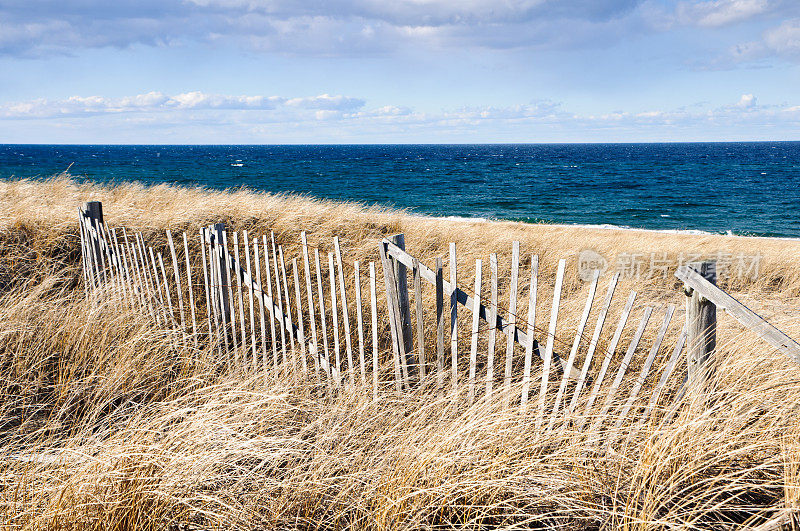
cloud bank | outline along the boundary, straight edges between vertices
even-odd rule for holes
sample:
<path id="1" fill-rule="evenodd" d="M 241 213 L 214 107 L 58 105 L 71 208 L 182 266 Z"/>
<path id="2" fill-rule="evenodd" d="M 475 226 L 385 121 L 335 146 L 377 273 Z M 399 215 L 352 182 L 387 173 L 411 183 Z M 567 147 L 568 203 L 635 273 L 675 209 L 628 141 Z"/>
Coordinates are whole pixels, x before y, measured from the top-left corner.
<path id="1" fill-rule="evenodd" d="M 0 4 L 0 57 L 35 58 L 79 54 L 82 50 L 110 48 L 206 46 L 212 48 L 230 48 L 249 52 L 333 56 L 356 56 L 391 53 L 400 50 L 422 50 L 429 52 L 471 49 L 542 51 L 603 48 L 652 35 L 673 32 L 678 39 L 683 30 L 708 35 L 704 42 L 717 51 L 704 50 L 699 56 L 686 57 L 702 69 L 726 69 L 771 58 L 792 62 L 800 62 L 800 2 L 794 0 L 347 0 L 118 0 L 111 2 L 104 0 L 7 0 Z M 728 28 L 746 28 L 722 38 L 720 32 Z"/>
<path id="2" fill-rule="evenodd" d="M 105 0 L 57 1 L 52 0 L 8 0 L 0 5 L 0 54 L 33 57 L 72 53 L 81 49 L 109 47 L 123 48 L 137 45 L 154 46 L 180 46 L 188 43 L 229 44 L 259 51 L 326 54 L 373 53 L 409 46 L 436 48 L 477 47 L 506 49 L 524 47 L 563 48 L 603 44 L 663 26 L 665 18 L 677 22 L 715 26 L 745 19 L 769 11 L 776 0 L 725 0 L 682 2 L 665 8 L 659 0 L 419 0 L 161 0 L 119 0 L 112 2 Z"/>
<path id="3" fill-rule="evenodd" d="M 21 125 L 31 131 L 49 130 L 51 136 L 61 131 L 73 138 L 77 131 L 93 131 L 102 138 L 79 138 L 83 142 L 125 142 L 124 134 L 166 142 L 237 143 L 313 142 L 433 141 L 444 142 L 475 141 L 557 141 L 564 136 L 586 140 L 620 141 L 664 139 L 673 140 L 695 140 L 698 132 L 738 130 L 770 132 L 791 130 L 800 119 L 800 105 L 788 103 L 764 105 L 752 94 L 742 94 L 739 100 L 711 109 L 706 104 L 670 110 L 622 111 L 599 114 L 583 114 L 572 112 L 559 103 L 547 100 L 507 106 L 476 106 L 424 112 L 400 105 L 367 106 L 362 98 L 327 94 L 310 97 L 208 94 L 196 91 L 172 95 L 153 92 L 119 98 L 107 98 L 96 96 L 76 96 L 60 100 L 32 100 L 0 105 L 0 133 L 7 136 Z M 118 137 L 106 138 L 107 130 Z"/>
<path id="4" fill-rule="evenodd" d="M 34 119 L 134 113 L 156 114 L 172 111 L 208 110 L 229 111 L 293 109 L 299 110 L 353 111 L 363 107 L 365 102 L 361 99 L 324 94 L 312 97 L 287 98 L 276 96 L 235 96 L 212 94 L 195 91 L 170 96 L 154 91 L 129 97 L 113 98 L 98 96 L 75 96 L 60 100 L 51 100 L 43 99 L 0 105 L 0 117 L 7 119 Z"/>

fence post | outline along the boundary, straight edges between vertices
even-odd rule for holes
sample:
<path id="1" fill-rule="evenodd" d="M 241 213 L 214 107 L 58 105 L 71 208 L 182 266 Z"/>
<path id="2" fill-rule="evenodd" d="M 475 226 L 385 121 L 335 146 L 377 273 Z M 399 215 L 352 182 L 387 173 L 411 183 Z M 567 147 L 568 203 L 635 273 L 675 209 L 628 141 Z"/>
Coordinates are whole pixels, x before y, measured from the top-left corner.
<path id="1" fill-rule="evenodd" d="M 405 348 L 406 356 L 409 357 L 413 351 L 413 346 L 411 316 L 407 280 L 407 267 L 396 259 L 392 258 L 392 263 L 394 274 L 394 279 L 399 307 L 401 323 L 399 327 L 402 332 L 402 338 Z M 400 233 L 390 237 L 389 240 L 399 248 L 405 251 L 405 243 L 404 234 Z M 413 363 L 409 358 L 407 364 Z"/>
<path id="2" fill-rule="evenodd" d="M 214 237 L 214 247 L 219 263 L 220 278 L 218 280 L 220 284 L 221 302 L 220 306 L 224 325 L 230 324 L 231 318 L 231 313 L 228 292 L 230 282 L 228 274 L 227 259 L 223 245 L 223 234 L 225 230 L 225 223 L 215 223 L 212 228 L 212 233 Z"/>
<path id="3" fill-rule="evenodd" d="M 89 226 L 94 229 L 96 237 L 89 233 L 89 244 L 93 254 L 94 267 L 99 275 L 102 271 L 103 260 L 101 258 L 102 251 L 99 240 L 100 236 L 99 228 L 103 223 L 103 216 L 102 203 L 99 201 L 89 201 L 84 203 L 83 208 Z"/>
<path id="4" fill-rule="evenodd" d="M 716 338 L 716 305 L 701 295 L 695 289 L 685 288 L 687 299 L 686 311 L 688 388 L 701 391 L 708 390 L 708 385 L 714 373 Z M 716 285 L 716 262 L 710 261 L 699 264 L 698 273 L 711 283 Z"/>
<path id="5" fill-rule="evenodd" d="M 102 202 L 98 201 L 89 201 L 84 203 L 84 210 L 90 219 L 102 224 L 103 222 L 103 217 Z"/>

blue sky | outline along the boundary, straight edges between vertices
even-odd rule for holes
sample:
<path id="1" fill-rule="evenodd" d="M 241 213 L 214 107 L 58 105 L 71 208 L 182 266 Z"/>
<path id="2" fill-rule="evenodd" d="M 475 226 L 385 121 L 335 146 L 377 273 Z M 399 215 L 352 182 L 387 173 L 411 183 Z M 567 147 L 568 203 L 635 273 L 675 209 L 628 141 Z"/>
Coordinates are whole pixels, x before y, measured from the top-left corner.
<path id="1" fill-rule="evenodd" d="M 800 0 L 295 0 L 2 0 L 0 10 L 0 143 L 374 143 L 800 140 Z"/>

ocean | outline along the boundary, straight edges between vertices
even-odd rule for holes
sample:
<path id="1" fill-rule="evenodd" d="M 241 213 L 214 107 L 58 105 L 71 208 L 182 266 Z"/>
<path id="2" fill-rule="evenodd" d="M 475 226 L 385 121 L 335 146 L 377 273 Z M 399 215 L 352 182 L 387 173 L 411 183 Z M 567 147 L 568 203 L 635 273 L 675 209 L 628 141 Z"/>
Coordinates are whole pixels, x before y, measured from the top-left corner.
<path id="1" fill-rule="evenodd" d="M 753 143 L 418 145 L 235 145 L 221 146 L 149 145 L 133 146 L 85 145 L 0 145 L 0 178 L 44 178 L 68 170 L 75 179 L 109 183 L 136 181 L 149 185 L 163 182 L 217 189 L 244 187 L 258 191 L 299 193 L 321 198 L 394 206 L 418 215 L 513 220 L 534 223 L 605 225 L 656 230 L 693 231 L 779 237 L 800 237 L 800 142 L 759 142 Z"/>

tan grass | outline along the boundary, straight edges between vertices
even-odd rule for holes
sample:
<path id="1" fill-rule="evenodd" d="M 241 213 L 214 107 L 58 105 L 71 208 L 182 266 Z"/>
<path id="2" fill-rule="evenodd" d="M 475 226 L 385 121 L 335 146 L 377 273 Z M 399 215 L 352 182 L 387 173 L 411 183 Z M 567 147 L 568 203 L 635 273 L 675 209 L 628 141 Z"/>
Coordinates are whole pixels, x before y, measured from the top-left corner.
<path id="1" fill-rule="evenodd" d="M 575 256 L 587 247 L 608 256 L 636 252 L 760 253 L 763 261 L 758 279 L 734 279 L 725 286 L 795 337 L 800 336 L 797 298 L 800 294 L 800 241 L 684 235 L 501 223 L 472 223 L 412 217 L 400 211 L 240 190 L 224 192 L 164 186 L 102 186 L 82 184 L 63 176 L 43 182 L 0 182 L 0 359 L 2 363 L 2 480 L 0 506 L 3 528 L 166 529 L 328 529 L 535 528 L 714 529 L 797 525 L 800 488 L 800 367 L 782 358 L 753 335 L 721 316 L 718 382 L 707 409 L 686 407 L 668 424 L 658 415 L 640 429 L 614 431 L 535 430 L 532 414 L 510 406 L 517 387 L 467 406 L 464 401 L 422 390 L 401 396 L 386 392 L 374 401 L 368 388 L 335 395 L 323 394 L 313 380 L 291 372 L 278 376 L 228 374 L 210 349 L 174 348 L 168 335 L 143 315 L 111 301 L 97 305 L 85 300 L 81 286 L 76 207 L 88 199 L 102 199 L 107 223 L 148 232 L 169 228 L 197 234 L 197 228 L 217 220 L 260 234 L 272 228 L 288 250 L 296 252 L 299 230 L 308 230 L 310 242 L 328 252 L 332 235 L 340 236 L 349 260 L 377 260 L 376 243 L 385 235 L 404 231 L 409 250 L 430 266 L 452 240 L 458 245 L 462 285 L 471 285 L 472 259 L 498 252 L 504 296 L 512 240 L 520 240 L 523 256 L 539 253 L 542 286 L 540 314 L 546 317 L 558 258 L 570 258 L 558 339 L 569 347 L 587 288 L 576 276 Z M 640 291 L 643 302 L 684 304 L 674 278 L 626 279 L 624 287 Z"/>

